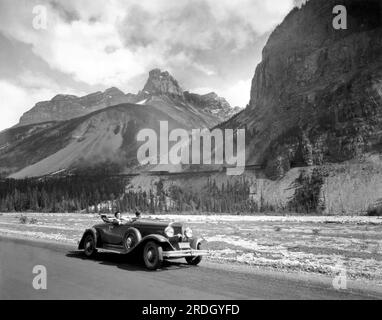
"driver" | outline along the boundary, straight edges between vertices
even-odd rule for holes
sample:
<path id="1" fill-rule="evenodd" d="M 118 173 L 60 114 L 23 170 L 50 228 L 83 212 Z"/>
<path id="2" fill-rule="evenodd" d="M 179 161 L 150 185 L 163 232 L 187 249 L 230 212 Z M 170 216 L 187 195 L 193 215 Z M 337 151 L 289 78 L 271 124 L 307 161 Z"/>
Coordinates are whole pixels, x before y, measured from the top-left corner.
<path id="1" fill-rule="evenodd" d="M 101 217 L 104 222 L 111 223 L 117 222 L 118 224 L 122 224 L 124 220 L 121 216 L 121 214 L 118 210 L 116 213 L 115 211 L 114 217 L 109 217 L 105 214 L 101 214 Z"/>
<path id="2" fill-rule="evenodd" d="M 116 213 L 115 211 L 115 215 L 114 213 L 115 219 L 113 219 L 119 223 L 117 224 L 122 224 L 124 219 L 123 220 L 120 212 L 121 211 L 117 211 Z"/>

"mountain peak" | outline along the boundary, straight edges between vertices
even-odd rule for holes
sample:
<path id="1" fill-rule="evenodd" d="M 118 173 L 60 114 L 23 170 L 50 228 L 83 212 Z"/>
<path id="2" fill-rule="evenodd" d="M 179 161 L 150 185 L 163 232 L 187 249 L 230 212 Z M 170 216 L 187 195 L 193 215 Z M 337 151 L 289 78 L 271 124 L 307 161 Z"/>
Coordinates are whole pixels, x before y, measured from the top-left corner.
<path id="1" fill-rule="evenodd" d="M 116 96 L 121 96 L 125 95 L 124 92 L 123 92 L 119 89 L 115 87 L 111 87 L 111 88 L 106 89 L 104 92 L 105 95 Z"/>
<path id="2" fill-rule="evenodd" d="M 78 97 L 74 95 L 58 94 L 52 98 L 51 101 L 64 101 L 71 100 L 79 98 Z"/>
<path id="3" fill-rule="evenodd" d="M 195 111 L 196 106 L 201 112 L 199 118 L 195 120 L 195 125 L 207 126 L 213 126 L 221 121 L 225 121 L 232 113 L 232 109 L 225 99 L 212 92 L 202 96 L 183 91 L 175 78 L 167 71 L 163 71 L 157 68 L 150 71 L 144 88 L 136 94 L 130 93 L 126 94 L 117 87 L 111 87 L 102 92 L 101 90 L 81 97 L 59 94 L 49 101 L 38 102 L 34 107 L 25 113 L 20 119 L 18 126 L 37 123 L 53 121 L 62 121 L 76 118 L 101 109 L 116 105 L 125 103 L 146 104 L 152 104 L 163 110 L 169 111 L 174 107 L 182 107 L 186 109 Z"/>
<path id="4" fill-rule="evenodd" d="M 179 85 L 176 79 L 171 76 L 169 72 L 165 71 L 161 71 L 161 70 L 157 68 L 149 71 L 149 77 L 142 91 L 147 93 L 156 95 L 169 94 L 175 96 L 183 96 L 183 90 Z"/>

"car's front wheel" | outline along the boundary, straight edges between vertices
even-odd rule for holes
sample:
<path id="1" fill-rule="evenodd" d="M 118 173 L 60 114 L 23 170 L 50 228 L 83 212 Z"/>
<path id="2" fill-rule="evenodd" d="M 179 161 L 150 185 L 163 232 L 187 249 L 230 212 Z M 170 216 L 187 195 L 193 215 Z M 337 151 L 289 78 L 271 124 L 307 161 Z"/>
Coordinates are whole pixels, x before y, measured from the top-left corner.
<path id="1" fill-rule="evenodd" d="M 146 266 L 149 270 L 155 270 L 161 267 L 163 262 L 163 250 L 161 246 L 155 242 L 151 241 L 148 241 L 144 247 L 143 252 L 143 256 L 144 262 Z"/>
<path id="2" fill-rule="evenodd" d="M 93 235 L 90 234 L 86 236 L 84 242 L 84 252 L 87 257 L 93 257 L 97 252 L 95 239 Z"/>
<path id="3" fill-rule="evenodd" d="M 195 265 L 195 266 L 199 264 L 202 260 L 202 256 L 198 256 L 194 257 L 187 257 L 185 258 L 188 264 L 191 265 Z M 195 245 L 191 245 L 192 249 L 199 250 L 201 249 L 201 244 L 200 242 Z"/>

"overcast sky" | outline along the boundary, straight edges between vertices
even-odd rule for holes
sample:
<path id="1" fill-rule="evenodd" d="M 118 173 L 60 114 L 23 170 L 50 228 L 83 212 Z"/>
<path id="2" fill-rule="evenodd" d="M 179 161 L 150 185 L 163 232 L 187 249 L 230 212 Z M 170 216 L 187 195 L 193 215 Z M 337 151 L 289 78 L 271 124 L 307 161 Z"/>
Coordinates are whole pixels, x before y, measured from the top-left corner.
<path id="1" fill-rule="evenodd" d="M 115 86 L 126 92 L 135 93 L 142 88 L 150 70 L 157 67 L 170 72 L 186 90 L 202 93 L 213 91 L 224 97 L 234 106 L 245 107 L 249 100 L 250 84 L 256 65 L 261 59 L 261 51 L 271 31 L 292 8 L 296 0 L 105 0 L 0 0 L 0 130 L 16 124 L 20 116 L 38 101 L 49 100 L 58 93 L 82 95 Z M 35 30 L 32 20 L 37 16 L 33 11 L 36 5 L 44 5 L 47 10 L 47 28 Z"/>

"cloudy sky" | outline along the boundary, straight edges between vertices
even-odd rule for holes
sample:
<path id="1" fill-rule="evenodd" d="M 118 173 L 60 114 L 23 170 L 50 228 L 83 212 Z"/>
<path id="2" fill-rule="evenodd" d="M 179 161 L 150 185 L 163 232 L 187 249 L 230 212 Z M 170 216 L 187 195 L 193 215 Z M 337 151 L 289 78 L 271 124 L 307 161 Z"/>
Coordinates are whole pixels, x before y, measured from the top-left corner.
<path id="1" fill-rule="evenodd" d="M 149 70 L 158 67 L 171 73 L 179 82 L 184 89 L 202 93 L 213 91 L 224 97 L 234 106 L 244 107 L 249 100 L 250 84 L 255 68 L 261 57 L 261 51 L 271 31 L 292 8 L 297 0 L 78 0 L 0 0 L 0 105 L 1 109 L 0 130 L 16 124 L 20 116 L 38 101 L 49 100 L 58 93 L 82 95 L 115 86 L 126 92 L 136 93 L 143 87 Z M 40 22 L 41 4 L 46 10 L 46 29 L 33 27 Z"/>

